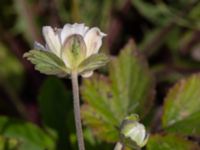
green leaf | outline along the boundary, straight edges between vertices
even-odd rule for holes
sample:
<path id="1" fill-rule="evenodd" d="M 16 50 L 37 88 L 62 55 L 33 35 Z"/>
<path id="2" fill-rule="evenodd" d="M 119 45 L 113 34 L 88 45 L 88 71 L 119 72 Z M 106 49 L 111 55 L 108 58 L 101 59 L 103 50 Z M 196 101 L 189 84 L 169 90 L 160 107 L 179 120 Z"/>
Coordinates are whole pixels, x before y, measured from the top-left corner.
<path id="1" fill-rule="evenodd" d="M 200 133 L 200 106 L 199 108 L 200 102 L 200 74 L 195 74 L 190 77 L 187 78 L 180 81 L 171 88 L 165 99 L 164 110 L 164 112 L 162 118 L 162 124 L 165 129 L 171 132 L 177 132 L 182 134 L 191 135 L 199 135 Z"/>
<path id="2" fill-rule="evenodd" d="M 24 58 L 25 57 L 31 62 L 34 64 L 35 64 L 35 69 L 47 75 L 52 75 L 65 76 L 68 72 L 69 74 L 69 69 L 67 68 L 66 67 L 64 63 L 61 59 L 51 52 L 39 50 L 32 50 L 24 54 Z"/>
<path id="3" fill-rule="evenodd" d="M 88 80 L 84 80 L 83 85 L 81 89 L 82 96 L 85 103 L 82 109 L 82 115 L 84 123 L 93 129 L 94 133 L 102 139 L 107 141 L 116 142 L 119 137 L 118 129 L 122 121 L 128 114 L 137 113 L 143 116 L 148 112 L 151 107 L 153 97 L 154 93 L 154 81 L 151 75 L 146 62 L 136 49 L 134 46 L 133 42 L 130 42 L 122 51 L 119 56 L 110 63 L 109 72 L 109 78 L 103 76 L 97 75 L 92 78 Z"/>
<path id="4" fill-rule="evenodd" d="M 26 122 L 13 119 L 10 119 L 6 117 L 1 116 L 0 119 L 0 135 L 5 137 L 8 138 L 13 138 L 19 141 L 20 145 L 20 150 L 45 150 L 43 149 L 53 150 L 54 148 L 54 142 L 46 133 L 36 126 L 34 124 Z"/>
<path id="5" fill-rule="evenodd" d="M 116 104 L 115 102 L 115 107 L 120 107 L 116 110 L 118 113 L 119 117 L 121 113 L 124 113 L 124 115 L 128 114 L 137 113 L 142 117 L 151 109 L 152 101 L 154 97 L 155 92 L 154 89 L 154 79 L 150 71 L 147 63 L 145 59 L 139 52 L 132 41 L 130 41 L 128 45 L 124 48 L 120 55 L 117 59 L 113 60 L 110 66 L 110 78 L 112 83 L 111 86 L 113 94 L 115 98 Z"/>
<path id="6" fill-rule="evenodd" d="M 163 25 L 169 20 L 169 18 L 173 16 L 173 15 L 170 11 L 168 7 L 164 3 L 152 4 L 143 0 L 132 0 L 132 3 L 135 8 L 139 11 L 139 13 L 147 19 L 154 24 Z"/>
<path id="7" fill-rule="evenodd" d="M 79 69 L 78 69 L 80 73 L 84 73 L 92 71 L 107 64 L 109 60 L 108 56 L 107 56 L 104 54 L 94 54 L 92 55 L 86 59 L 79 65 Z"/>
<path id="8" fill-rule="evenodd" d="M 198 148 L 198 145 L 181 137 L 173 135 L 167 134 L 169 135 L 155 135 L 151 136 L 147 145 L 147 150 L 199 150 L 200 148 L 199 146 Z"/>
<path id="9" fill-rule="evenodd" d="M 61 150 L 70 149 L 69 145 L 69 131 L 71 131 L 67 128 L 70 126 L 74 126 L 74 122 L 73 120 L 71 125 L 71 121 L 69 118 L 69 112 L 72 111 L 72 99 L 71 92 L 67 91 L 63 83 L 58 79 L 54 77 L 49 77 L 43 84 L 40 90 L 40 93 L 38 98 L 39 102 L 40 111 L 44 122 L 44 124 L 53 129 L 57 132 L 58 138 L 58 140 L 57 145 L 59 150 Z"/>
<path id="10" fill-rule="evenodd" d="M 105 140 L 106 141 L 113 142 L 118 140 L 119 134 L 117 130 L 117 127 L 107 120 L 106 120 L 108 117 L 103 116 L 102 113 L 98 112 L 93 108 L 88 105 L 83 105 L 81 111 L 82 111 L 81 114 L 83 118 L 84 123 L 93 129 L 93 133 L 101 139 Z M 112 118 L 112 120 L 114 119 L 116 123 L 116 118 Z"/>

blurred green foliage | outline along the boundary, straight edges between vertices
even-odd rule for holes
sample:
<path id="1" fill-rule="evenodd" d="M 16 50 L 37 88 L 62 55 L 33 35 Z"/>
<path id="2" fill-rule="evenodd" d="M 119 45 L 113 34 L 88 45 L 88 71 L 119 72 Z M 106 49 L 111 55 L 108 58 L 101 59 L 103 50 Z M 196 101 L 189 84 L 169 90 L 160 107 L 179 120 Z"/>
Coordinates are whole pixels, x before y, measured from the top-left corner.
<path id="1" fill-rule="evenodd" d="M 195 143 L 193 143 L 179 136 L 169 134 L 167 135 L 156 135 L 152 136 L 150 140 L 149 139 L 149 144 L 147 145 L 147 149 L 150 150 L 167 150 L 171 149 L 178 150 L 198 150 L 199 148 L 197 144 Z"/>
<path id="2" fill-rule="evenodd" d="M 200 117 L 199 112 L 200 94 L 200 77 L 198 73 L 200 69 L 200 0 L 86 0 L 1 0 L 0 5 L 0 34 L 0 90 L 0 114 L 0 150 L 42 150 L 46 149 L 71 150 L 77 149 L 72 106 L 71 85 L 69 80 L 64 81 L 53 77 L 47 78 L 34 71 L 33 66 L 22 57 L 23 53 L 31 49 L 34 41 L 43 42 L 41 30 L 42 26 L 47 25 L 62 27 L 67 22 L 83 22 L 90 27 L 97 26 L 108 34 L 102 50 L 112 55 L 110 64 L 97 72 L 94 76 L 81 82 L 82 110 L 82 117 L 84 124 L 84 134 L 87 150 L 110 150 L 114 148 L 114 144 L 119 141 L 119 126 L 124 117 L 132 113 L 138 113 L 148 129 L 150 134 L 150 138 L 146 150 L 199 150 L 199 135 Z M 135 42 L 127 44 L 131 37 Z"/>
<path id="3" fill-rule="evenodd" d="M 43 131 L 42 130 L 31 123 L 26 123 L 26 122 L 8 118 L 6 117 L 1 117 L 0 120 L 0 128 L 1 136 L 3 136 L 6 138 L 12 138 L 9 140 L 2 140 L 2 142 L 5 142 L 4 146 L 8 141 L 8 145 L 9 147 L 9 143 L 13 145 L 18 145 L 17 148 L 17 149 L 24 150 L 28 150 L 26 149 L 33 150 L 42 150 L 47 148 L 48 150 L 54 149 L 54 143 L 52 139 Z"/>
<path id="4" fill-rule="evenodd" d="M 199 135 L 199 128 L 200 124 L 199 119 L 199 113 L 200 93 L 200 79 L 199 74 L 195 74 L 189 78 L 184 80 L 179 81 L 173 88 L 171 88 L 168 94 L 165 99 L 164 110 L 162 119 L 163 127 L 164 129 L 165 127 L 167 131 L 181 134 L 190 135 Z"/>
<path id="5" fill-rule="evenodd" d="M 71 93 L 67 92 L 67 91 L 62 83 L 59 79 L 53 78 L 48 78 L 44 83 L 41 88 L 40 93 L 38 98 L 39 102 L 39 106 L 41 111 L 42 118 L 44 122 L 45 125 L 53 129 L 57 132 L 58 149 L 70 149 L 69 144 L 70 140 L 69 137 L 70 133 L 67 132 L 73 131 L 73 127 L 71 131 L 71 129 L 68 125 L 72 119 L 71 120 L 72 117 L 70 113 L 70 109 L 72 112 L 72 108 L 69 107 L 71 106 L 70 102 L 72 98 Z"/>
<path id="6" fill-rule="evenodd" d="M 16 57 L 11 53 L 10 52 L 1 42 L 0 47 L 0 62 L 2 66 L 1 68 L 0 66 L 0 80 L 5 80 L 9 82 L 6 84 L 11 84 L 14 88 L 19 89 L 23 81 L 24 71 L 24 69 L 22 65 Z M 15 78 L 12 77 L 14 76 Z"/>
<path id="7" fill-rule="evenodd" d="M 84 100 L 86 104 L 82 106 L 82 113 L 84 122 L 88 125 L 93 128 L 94 133 L 101 138 L 107 141 L 116 142 L 118 139 L 119 126 L 124 118 L 128 115 L 132 113 L 139 113 L 142 117 L 151 109 L 153 96 L 154 96 L 154 86 L 153 79 L 146 64 L 145 60 L 141 58 L 132 41 L 123 49 L 118 58 L 114 58 L 110 64 L 109 69 L 109 78 L 101 76 L 96 76 L 90 80 L 84 80 L 81 92 Z"/>

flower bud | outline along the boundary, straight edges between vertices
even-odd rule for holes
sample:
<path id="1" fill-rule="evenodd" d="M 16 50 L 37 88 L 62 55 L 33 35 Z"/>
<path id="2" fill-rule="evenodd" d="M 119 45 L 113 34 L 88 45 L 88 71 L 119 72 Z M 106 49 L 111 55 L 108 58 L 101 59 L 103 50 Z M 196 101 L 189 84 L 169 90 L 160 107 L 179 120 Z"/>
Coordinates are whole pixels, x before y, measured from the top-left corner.
<path id="1" fill-rule="evenodd" d="M 65 63 L 67 67 L 68 66 L 71 69 L 76 69 L 79 64 L 86 58 L 86 46 L 84 40 L 82 36 L 77 34 L 72 34 L 74 35 L 69 36 L 64 43 L 64 44 L 61 51 L 61 57 Z"/>
<path id="2" fill-rule="evenodd" d="M 144 125 L 138 122 L 139 118 L 138 119 L 138 115 L 131 115 L 127 117 L 123 120 L 123 121 L 120 128 L 120 134 L 122 142 L 126 145 L 134 149 L 137 149 L 142 147 L 145 146 L 148 140 L 148 134 L 146 132 Z"/>

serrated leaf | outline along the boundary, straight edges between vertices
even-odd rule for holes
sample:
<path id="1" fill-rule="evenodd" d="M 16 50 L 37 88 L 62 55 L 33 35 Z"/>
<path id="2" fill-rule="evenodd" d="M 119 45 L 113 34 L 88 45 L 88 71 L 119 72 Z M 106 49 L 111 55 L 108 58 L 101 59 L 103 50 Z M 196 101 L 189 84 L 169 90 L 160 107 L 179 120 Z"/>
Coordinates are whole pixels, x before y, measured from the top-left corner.
<path id="1" fill-rule="evenodd" d="M 54 77 L 49 77 L 43 84 L 40 90 L 40 93 L 38 98 L 41 115 L 45 125 L 55 130 L 58 136 L 57 147 L 59 150 L 66 149 L 70 149 L 69 144 L 69 133 L 68 126 L 70 126 L 69 122 L 72 121 L 68 118 L 70 110 L 71 112 L 72 110 L 72 99 L 71 92 L 67 91 L 65 88 L 64 84 L 58 79 Z"/>
<path id="2" fill-rule="evenodd" d="M 149 70 L 145 60 L 141 56 L 138 51 L 134 47 L 131 41 L 122 51 L 119 56 L 110 63 L 109 72 L 109 78 L 102 76 L 93 76 L 93 78 L 89 80 L 84 80 L 83 85 L 81 89 L 82 94 L 85 104 L 82 108 L 82 113 L 83 121 L 96 132 L 99 131 L 97 135 L 103 140 L 114 142 L 118 141 L 118 129 L 120 125 L 122 120 L 129 114 L 138 113 L 143 116 L 146 114 L 151 107 L 153 97 L 154 89 L 154 81 Z M 112 134 L 109 132 L 112 131 Z"/>
<path id="3" fill-rule="evenodd" d="M 24 54 L 24 58 L 25 57 L 31 62 L 35 65 L 35 69 L 41 72 L 42 73 L 49 75 L 53 75 L 64 76 L 68 73 L 69 73 L 69 69 L 66 67 L 64 63 L 61 59 L 51 52 L 39 50 L 32 50 Z"/>
<path id="4" fill-rule="evenodd" d="M 143 56 L 139 53 L 134 44 L 131 40 L 129 43 L 123 50 L 118 58 L 111 62 L 110 68 L 110 72 L 111 86 L 116 103 L 115 104 L 115 108 L 116 106 L 120 107 L 116 110 L 120 111 L 122 111 L 117 114 L 119 115 L 124 113 L 124 115 L 135 113 L 138 113 L 141 117 L 145 115 L 150 109 L 152 104 L 152 102 L 154 95 L 154 79 L 149 69 L 146 61 Z"/>
<path id="5" fill-rule="evenodd" d="M 183 138 L 172 134 L 173 135 L 170 134 L 166 135 L 155 135 L 151 136 L 148 142 L 147 146 L 147 150 L 199 150 L 200 148 L 197 144 L 187 140 Z"/>
<path id="6" fill-rule="evenodd" d="M 200 74 L 195 74 L 190 77 L 182 80 L 180 81 L 171 88 L 165 99 L 164 110 L 162 118 L 162 122 L 163 128 L 164 128 L 168 131 L 173 132 L 177 132 L 183 134 L 195 135 L 199 135 L 200 133 L 200 106 L 199 108 L 200 102 Z"/>
<path id="7" fill-rule="evenodd" d="M 104 54 L 94 54 L 92 55 L 86 59 L 79 65 L 79 69 L 78 69 L 81 74 L 84 73 L 92 71 L 107 64 L 109 60 L 108 56 L 107 56 Z"/>
<path id="8" fill-rule="evenodd" d="M 3 136 L 7 138 L 13 138 L 19 141 L 20 143 L 20 150 L 45 150 L 43 149 L 53 150 L 54 148 L 54 142 L 46 133 L 36 126 L 34 124 L 14 119 L 10 119 L 6 117 L 1 116 L 0 119 L 0 132 L 1 136 Z"/>
<path id="9" fill-rule="evenodd" d="M 103 120 L 101 113 L 97 112 L 96 111 L 96 110 L 88 105 L 84 105 L 82 108 L 82 114 L 85 125 L 86 124 L 90 125 L 90 127 L 92 127 L 94 135 L 95 135 L 107 141 L 117 141 L 119 134 L 116 130 L 115 126 Z"/>

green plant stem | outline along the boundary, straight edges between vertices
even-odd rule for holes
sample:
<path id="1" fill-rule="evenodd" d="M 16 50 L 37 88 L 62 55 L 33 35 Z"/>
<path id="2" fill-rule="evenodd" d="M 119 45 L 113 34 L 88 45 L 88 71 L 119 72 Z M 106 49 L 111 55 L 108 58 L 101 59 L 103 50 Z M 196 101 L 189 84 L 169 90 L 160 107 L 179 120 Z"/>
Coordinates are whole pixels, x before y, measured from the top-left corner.
<path id="1" fill-rule="evenodd" d="M 78 75 L 76 71 L 73 71 L 71 77 L 72 75 L 72 80 L 73 96 L 74 112 L 75 117 L 76 133 L 78 141 L 79 150 L 85 150 L 85 148 L 83 136 L 82 126 L 80 112 L 80 106 L 79 91 L 78 79 Z"/>

